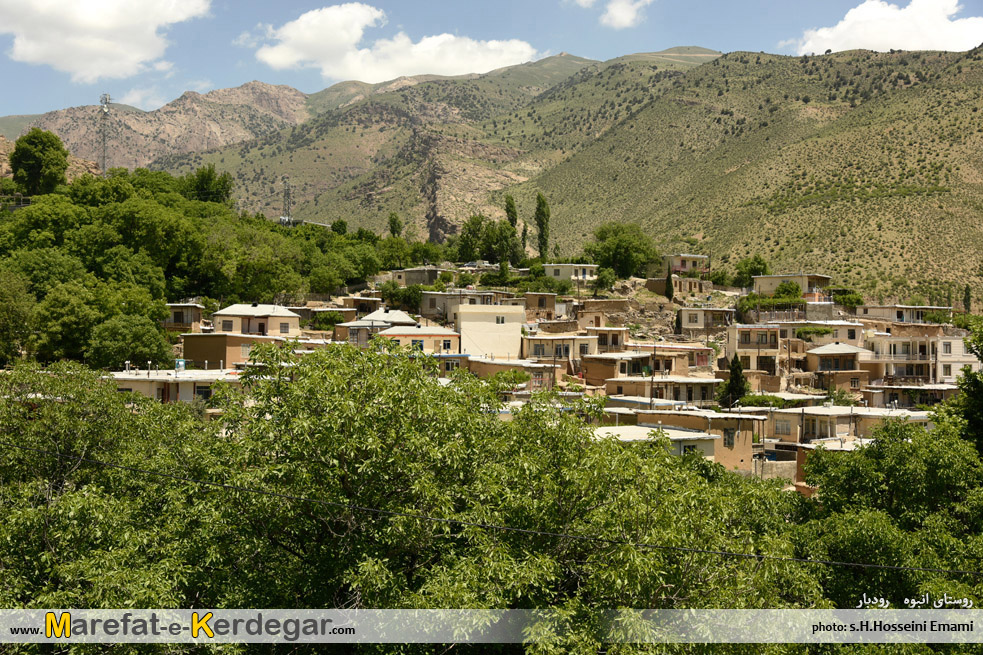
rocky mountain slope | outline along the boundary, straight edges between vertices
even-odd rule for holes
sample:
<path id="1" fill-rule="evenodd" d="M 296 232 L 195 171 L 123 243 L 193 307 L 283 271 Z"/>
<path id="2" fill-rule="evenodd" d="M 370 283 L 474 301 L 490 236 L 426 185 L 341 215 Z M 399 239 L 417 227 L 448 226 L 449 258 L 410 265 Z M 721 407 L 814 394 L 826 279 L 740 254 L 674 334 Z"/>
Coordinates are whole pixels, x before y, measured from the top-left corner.
<path id="1" fill-rule="evenodd" d="M 69 182 L 84 174 L 99 174 L 99 168 L 95 162 L 84 160 L 70 154 L 69 159 L 69 166 L 66 172 L 66 176 Z M 12 171 L 9 164 L 9 156 L 15 146 L 14 142 L 0 135 L 0 177 L 12 177 Z"/>

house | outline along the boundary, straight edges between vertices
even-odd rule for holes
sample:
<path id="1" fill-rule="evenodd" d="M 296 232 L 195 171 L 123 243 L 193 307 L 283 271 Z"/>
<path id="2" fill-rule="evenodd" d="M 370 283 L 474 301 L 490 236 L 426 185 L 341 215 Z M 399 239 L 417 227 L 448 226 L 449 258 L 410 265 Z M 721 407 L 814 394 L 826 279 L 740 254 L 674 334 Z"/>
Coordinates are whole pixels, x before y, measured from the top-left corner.
<path id="1" fill-rule="evenodd" d="M 455 353 L 460 353 L 460 334 L 450 329 L 438 326 L 424 326 L 417 324 L 410 326 L 400 324 L 378 332 L 379 337 L 389 339 L 401 346 L 406 346 L 426 354 Z"/>
<path id="2" fill-rule="evenodd" d="M 600 439 L 615 439 L 624 443 L 640 443 L 651 442 L 662 436 L 669 440 L 671 447 L 670 451 L 673 455 L 680 456 L 692 454 L 700 456 L 709 461 L 715 461 L 716 443 L 721 438 L 705 432 L 666 426 L 660 427 L 632 425 L 622 425 L 620 426 L 605 426 L 595 428 L 595 438 Z"/>
<path id="3" fill-rule="evenodd" d="M 363 316 L 363 320 L 370 321 L 385 322 L 392 326 L 416 326 L 418 321 L 404 311 L 383 307 Z"/>
<path id="4" fill-rule="evenodd" d="M 692 337 L 710 332 L 723 330 L 736 322 L 736 310 L 731 308 L 703 307 L 686 307 L 680 310 L 682 334 Z"/>
<path id="5" fill-rule="evenodd" d="M 526 311 L 523 306 L 497 305 L 462 305 L 457 308 L 455 326 L 461 338 L 461 350 L 475 356 L 514 357 L 519 358 L 522 345 L 522 330 L 526 320 Z"/>
<path id="6" fill-rule="evenodd" d="M 732 324 L 727 331 L 726 357 L 729 362 L 736 354 L 745 370 L 751 370 L 762 371 L 771 376 L 779 374 L 778 362 L 782 351 L 782 344 L 779 337 L 780 326 L 776 324 Z"/>
<path id="7" fill-rule="evenodd" d="M 839 389 L 856 393 L 869 382 L 869 372 L 860 367 L 860 357 L 872 354 L 869 350 L 845 343 L 834 342 L 830 344 L 823 345 L 806 351 L 806 367 L 807 371 L 814 373 L 815 382 L 812 386 L 819 389 Z"/>
<path id="8" fill-rule="evenodd" d="M 695 296 L 704 296 L 713 292 L 713 284 L 708 280 L 696 278 L 681 276 L 673 274 L 671 278 L 672 282 L 674 297 Z M 654 293 L 661 295 L 666 295 L 665 277 L 647 278 L 645 288 Z"/>
<path id="9" fill-rule="evenodd" d="M 710 258 L 706 255 L 684 254 L 663 255 L 661 271 L 665 273 L 671 270 L 672 273 L 678 273 L 683 274 L 696 272 L 701 275 L 709 274 L 710 270 Z"/>
<path id="10" fill-rule="evenodd" d="M 435 266 L 423 266 L 418 267 L 392 271 L 392 280 L 402 287 L 417 285 L 432 285 L 437 282 L 441 274 L 445 272 L 449 273 L 453 276 L 454 270 L 442 268 Z"/>
<path id="11" fill-rule="evenodd" d="M 856 321 L 834 320 L 776 320 L 771 322 L 779 325 L 779 339 L 791 339 L 796 338 L 803 339 L 815 346 L 819 346 L 837 342 L 862 347 L 863 341 L 864 324 Z"/>
<path id="12" fill-rule="evenodd" d="M 531 322 L 539 320 L 552 320 L 557 317 L 556 302 L 556 294 L 551 293 L 527 292 L 524 296 L 526 315 L 526 321 Z"/>
<path id="13" fill-rule="evenodd" d="M 602 353 L 609 352 L 619 352 L 625 350 L 625 345 L 629 337 L 629 328 L 625 327 L 613 327 L 615 326 L 601 327 L 590 326 L 586 328 L 587 335 L 598 337 L 597 346 L 598 352 Z"/>
<path id="14" fill-rule="evenodd" d="M 858 318 L 871 319 L 878 319 L 886 321 L 902 323 L 930 323 L 931 315 L 940 313 L 949 314 L 952 310 L 950 306 L 909 305 L 897 304 L 893 305 L 862 305 L 857 307 L 856 312 Z"/>
<path id="15" fill-rule="evenodd" d="M 826 289 L 830 286 L 832 278 L 825 275 L 801 273 L 791 273 L 787 274 L 774 274 L 753 276 L 753 290 L 757 295 L 772 296 L 781 284 L 788 282 L 797 284 L 803 293 L 803 298 L 807 301 L 821 301 L 828 300 Z"/>
<path id="16" fill-rule="evenodd" d="M 259 344 L 286 343 L 288 338 L 277 336 L 218 331 L 211 333 L 187 333 L 182 335 L 184 358 L 200 368 L 230 368 L 249 361 L 252 349 Z M 299 339 L 299 334 L 293 338 Z"/>
<path id="17" fill-rule="evenodd" d="M 381 297 L 367 296 L 348 296 L 340 299 L 342 303 L 343 307 L 356 309 L 357 316 L 363 316 L 375 311 L 383 306 L 384 302 Z"/>
<path id="18" fill-rule="evenodd" d="M 333 333 L 333 340 L 337 342 L 347 342 L 362 348 L 367 347 L 373 336 L 386 329 L 391 328 L 393 324 L 380 320 L 362 319 L 336 324 Z"/>
<path id="19" fill-rule="evenodd" d="M 945 383 L 906 384 L 901 383 L 893 384 L 880 383 L 865 386 L 861 392 L 864 403 L 869 407 L 878 408 L 910 408 L 935 405 L 950 399 L 959 393 L 959 388 L 957 384 Z"/>
<path id="20" fill-rule="evenodd" d="M 652 370 L 654 354 L 645 352 L 625 352 L 600 353 L 581 357 L 581 371 L 585 383 L 591 386 L 605 386 L 607 381 L 612 378 L 649 375 Z"/>
<path id="21" fill-rule="evenodd" d="M 134 392 L 164 403 L 183 402 L 191 402 L 198 399 L 206 400 L 210 398 L 216 383 L 221 382 L 236 385 L 240 385 L 240 371 L 232 368 L 217 368 L 206 370 L 142 370 L 131 368 L 125 371 L 112 372 L 108 375 L 115 383 L 119 392 Z"/>
<path id="22" fill-rule="evenodd" d="M 876 429 L 884 419 L 903 419 L 928 428 L 932 426 L 929 412 L 915 412 L 902 409 L 828 405 L 784 409 L 766 409 L 769 421 L 765 429 L 766 436 L 784 442 L 806 443 L 815 439 L 828 438 L 870 438 Z"/>
<path id="23" fill-rule="evenodd" d="M 521 357 L 543 362 L 564 364 L 567 373 L 576 374 L 580 369 L 580 361 L 583 356 L 597 354 L 597 337 L 580 334 L 535 334 L 522 335 Z"/>
<path id="24" fill-rule="evenodd" d="M 164 329 L 168 331 L 189 332 L 203 332 L 203 316 L 204 306 L 197 303 L 167 303 L 168 313 L 168 317 L 163 320 L 162 324 Z"/>
<path id="25" fill-rule="evenodd" d="M 578 283 L 585 284 L 595 280 L 597 276 L 598 265 L 592 264 L 544 264 L 545 276 L 558 280 L 568 280 L 576 284 Z"/>
<path id="26" fill-rule="evenodd" d="M 494 305 L 499 303 L 501 296 L 500 292 L 488 291 L 480 291 L 465 289 L 457 289 L 445 292 L 427 291 L 422 292 L 420 312 L 421 316 L 432 320 L 445 321 L 455 321 L 458 308 L 462 306 L 485 305 Z"/>
<path id="27" fill-rule="evenodd" d="M 753 446 L 763 438 L 767 417 L 757 414 L 733 412 L 720 412 L 696 409 L 665 409 L 649 410 L 639 409 L 638 413 L 638 424 L 651 427 L 659 425 L 694 430 L 701 430 L 720 439 L 715 445 L 715 460 L 730 470 L 751 472 L 753 457 Z"/>
<path id="28" fill-rule="evenodd" d="M 716 405 L 716 387 L 722 381 L 716 378 L 670 375 L 653 375 L 644 376 L 628 376 L 611 378 L 605 381 L 606 392 L 608 396 L 620 395 L 649 397 L 655 399 L 682 401 L 698 407 L 708 407 Z"/>
<path id="29" fill-rule="evenodd" d="M 228 333 L 264 336 L 268 334 L 287 338 L 300 336 L 300 316 L 282 306 L 254 303 L 249 304 L 235 304 L 215 312 L 212 317 L 215 333 Z"/>
<path id="30" fill-rule="evenodd" d="M 902 323 L 893 323 L 881 330 L 865 330 L 864 341 L 870 353 L 861 357 L 861 366 L 870 372 L 870 379 L 880 384 L 909 384 L 956 383 L 963 367 L 968 366 L 974 371 L 980 370 L 981 363 L 965 346 L 966 331 L 949 328 L 936 324 Z"/>
<path id="31" fill-rule="evenodd" d="M 656 360 L 656 370 L 670 370 L 682 375 L 688 374 L 687 369 L 706 367 L 712 368 L 715 363 L 713 359 L 715 350 L 702 344 L 661 341 L 657 342 L 631 342 L 627 343 L 627 349 L 635 351 L 649 351 L 661 356 L 662 360 L 669 359 L 675 360 L 670 369 L 659 368 Z"/>
<path id="32" fill-rule="evenodd" d="M 527 384 L 527 389 L 534 390 L 554 388 L 559 378 L 560 365 L 548 364 L 526 359 L 505 359 L 476 356 L 470 356 L 468 364 L 469 370 L 478 377 L 487 378 L 499 373 L 509 371 L 519 371 L 530 375 L 530 380 Z"/>

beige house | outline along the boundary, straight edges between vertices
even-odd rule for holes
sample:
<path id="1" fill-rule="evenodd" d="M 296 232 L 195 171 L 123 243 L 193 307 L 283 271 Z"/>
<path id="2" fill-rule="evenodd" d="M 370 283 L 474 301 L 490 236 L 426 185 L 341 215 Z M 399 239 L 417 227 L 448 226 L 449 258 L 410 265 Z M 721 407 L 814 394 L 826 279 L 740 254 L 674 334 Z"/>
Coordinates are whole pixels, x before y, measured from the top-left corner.
<path id="1" fill-rule="evenodd" d="M 869 371 L 871 381 L 878 381 L 882 384 L 933 384 L 938 383 L 955 384 L 964 366 L 969 366 L 972 371 L 979 371 L 981 365 L 974 355 L 966 349 L 964 331 L 944 328 L 935 324 L 895 324 L 886 331 L 874 330 L 864 331 L 865 344 L 871 353 L 861 357 L 861 367 Z"/>
<path id="2" fill-rule="evenodd" d="M 300 336 L 300 316 L 282 306 L 254 303 L 249 304 L 235 304 L 215 312 L 212 317 L 215 333 L 222 333 L 254 335 L 272 335 L 287 338 Z"/>
<path id="3" fill-rule="evenodd" d="M 375 311 L 382 307 L 385 304 L 381 297 L 369 296 L 349 296 L 340 298 L 343 307 L 350 308 L 355 308 L 357 316 L 363 316 Z"/>
<path id="4" fill-rule="evenodd" d="M 421 300 L 420 315 L 431 320 L 448 321 L 456 321 L 458 309 L 463 306 L 471 306 L 480 305 L 487 306 L 499 304 L 500 293 L 491 291 L 480 291 L 465 289 L 458 289 L 451 291 L 442 292 L 432 291 L 423 291 Z"/>
<path id="5" fill-rule="evenodd" d="M 716 445 L 720 438 L 705 432 L 668 426 L 660 427 L 632 425 L 608 426 L 595 428 L 595 436 L 599 439 L 615 439 L 624 443 L 639 443 L 650 442 L 661 436 L 667 437 L 671 445 L 671 453 L 676 456 L 691 455 L 696 455 L 710 461 L 715 461 Z"/>
<path id="6" fill-rule="evenodd" d="M 384 330 L 389 329 L 393 325 L 385 321 L 377 320 L 366 320 L 365 318 L 338 324 L 335 327 L 333 333 L 333 340 L 337 342 L 347 342 L 362 348 L 367 347 L 373 336 Z"/>
<path id="7" fill-rule="evenodd" d="M 184 358 L 200 368 L 229 368 L 249 361 L 251 351 L 255 345 L 267 343 L 285 343 L 288 339 L 278 336 L 224 332 L 215 332 L 211 333 L 189 333 L 182 335 Z"/>
<path id="8" fill-rule="evenodd" d="M 401 346 L 406 346 L 426 354 L 455 353 L 460 353 L 460 334 L 450 329 L 437 326 L 424 326 L 417 324 L 413 326 L 398 325 L 379 332 L 378 337 L 389 339 Z"/>
<path id="9" fill-rule="evenodd" d="M 714 378 L 668 375 L 650 375 L 648 376 L 638 376 L 616 377 L 605 381 L 607 395 L 639 396 L 660 399 L 680 401 L 699 407 L 708 407 L 716 405 L 716 387 L 722 381 Z"/>
<path id="10" fill-rule="evenodd" d="M 826 290 L 830 286 L 832 278 L 825 275 L 801 273 L 792 273 L 788 274 L 774 274 L 753 276 L 753 291 L 757 294 L 771 297 L 782 283 L 791 282 L 797 284 L 802 291 L 806 300 L 812 300 L 817 301 L 827 298 Z"/>
<path id="11" fill-rule="evenodd" d="M 446 269 L 434 266 L 423 266 L 412 268 L 392 271 L 392 280 L 402 287 L 417 285 L 432 285 L 439 280 L 440 274 L 446 272 L 453 275 L 454 271 L 451 269 Z"/>
<path id="12" fill-rule="evenodd" d="M 681 325 L 683 334 L 693 335 L 725 329 L 736 322 L 736 310 L 728 308 L 704 307 L 686 307 L 681 310 Z"/>
<path id="13" fill-rule="evenodd" d="M 728 327 L 727 334 L 726 357 L 729 362 L 736 353 L 742 365 L 745 370 L 763 371 L 769 375 L 779 375 L 778 363 L 783 344 L 779 337 L 780 327 L 776 324 L 735 324 Z"/>
<path id="14" fill-rule="evenodd" d="M 457 308 L 455 326 L 461 338 L 462 350 L 474 356 L 514 357 L 519 358 L 522 344 L 522 328 L 526 320 L 526 311 L 523 306 L 497 305 L 462 305 Z"/>
<path id="15" fill-rule="evenodd" d="M 848 406 L 814 406 L 790 409 L 777 409 L 767 410 L 768 421 L 765 431 L 767 437 L 786 442 L 806 443 L 815 439 L 830 438 L 868 438 L 873 436 L 874 430 L 886 419 L 902 419 L 928 428 L 932 425 L 929 412 L 908 411 L 903 409 L 894 409 Z"/>
<path id="16" fill-rule="evenodd" d="M 545 276 L 558 280 L 569 280 L 574 283 L 580 283 L 584 284 L 595 280 L 597 276 L 598 265 L 592 264 L 544 264 Z"/>
<path id="17" fill-rule="evenodd" d="M 468 365 L 471 372 L 478 377 L 487 378 L 501 372 L 510 371 L 520 371 L 530 375 L 530 380 L 526 387 L 531 390 L 554 388 L 559 380 L 560 365 L 549 364 L 525 359 L 505 359 L 474 356 L 469 358 Z"/>
<path id="18" fill-rule="evenodd" d="M 752 467 L 754 443 L 761 441 L 764 435 L 767 417 L 757 414 L 700 410 L 670 409 L 672 410 L 641 410 L 637 412 L 639 425 L 652 426 L 662 425 L 693 430 L 700 430 L 720 438 L 716 443 L 715 460 L 730 470 L 750 471 Z"/>
<path id="19" fill-rule="evenodd" d="M 580 359 L 584 356 L 597 354 L 597 337 L 580 334 L 528 334 L 522 336 L 522 344 L 521 357 L 537 361 L 553 363 L 564 363 L 567 373 L 576 374 L 580 369 Z"/>
<path id="20" fill-rule="evenodd" d="M 860 358 L 871 354 L 869 350 L 848 344 L 833 343 L 806 350 L 806 365 L 807 371 L 814 373 L 815 383 L 811 386 L 821 389 L 839 389 L 855 393 L 859 393 L 862 387 L 866 386 L 869 381 L 869 372 L 860 367 Z"/>
<path id="21" fill-rule="evenodd" d="M 710 294 L 713 290 L 713 284 L 708 280 L 677 275 L 673 274 L 672 278 L 674 297 L 699 296 Z M 654 293 L 661 295 L 666 295 L 665 277 L 647 278 L 645 285 L 646 289 Z"/>
<path id="22" fill-rule="evenodd" d="M 925 316 L 935 313 L 950 313 L 953 308 L 946 306 L 914 305 L 906 305 L 896 304 L 894 305 L 862 305 L 856 308 L 857 317 L 865 319 L 877 319 L 891 322 L 906 323 L 929 323 Z"/>
<path id="23" fill-rule="evenodd" d="M 524 296 L 526 315 L 526 321 L 533 322 L 539 320 L 552 320 L 557 317 L 556 308 L 556 294 L 552 293 L 527 292 Z"/>
<path id="24" fill-rule="evenodd" d="M 602 353 L 609 352 L 619 352 L 625 350 L 627 341 L 629 337 L 629 328 L 625 327 L 617 327 L 611 326 L 605 327 L 587 326 L 586 331 L 589 336 L 596 336 L 598 339 L 597 346 L 598 352 Z"/>
<path id="25" fill-rule="evenodd" d="M 695 271 L 701 274 L 708 274 L 710 271 L 710 259 L 708 255 L 685 254 L 672 254 L 663 257 L 661 270 L 664 274 L 671 269 L 672 273 L 678 273 L 683 274 Z"/>
<path id="26" fill-rule="evenodd" d="M 169 315 L 162 323 L 164 329 L 168 331 L 189 332 L 202 332 L 203 324 L 203 316 L 204 306 L 197 303 L 167 303 Z"/>
<path id="27" fill-rule="evenodd" d="M 115 372 L 110 374 L 120 392 L 134 392 L 164 403 L 183 402 L 191 402 L 198 399 L 206 400 L 210 398 L 216 383 L 221 382 L 236 385 L 240 385 L 240 371 L 229 368 L 206 370 L 145 370 L 133 369 Z"/>

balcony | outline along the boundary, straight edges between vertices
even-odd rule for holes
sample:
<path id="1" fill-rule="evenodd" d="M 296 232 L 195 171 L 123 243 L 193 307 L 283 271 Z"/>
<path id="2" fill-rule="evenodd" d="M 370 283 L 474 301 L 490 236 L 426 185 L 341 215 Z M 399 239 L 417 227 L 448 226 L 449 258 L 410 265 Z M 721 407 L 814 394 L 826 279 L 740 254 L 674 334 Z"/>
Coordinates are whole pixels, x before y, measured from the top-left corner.
<path id="1" fill-rule="evenodd" d="M 923 353 L 873 353 L 869 354 L 861 354 L 860 361 L 871 362 L 925 362 L 931 360 L 931 356 Z"/>

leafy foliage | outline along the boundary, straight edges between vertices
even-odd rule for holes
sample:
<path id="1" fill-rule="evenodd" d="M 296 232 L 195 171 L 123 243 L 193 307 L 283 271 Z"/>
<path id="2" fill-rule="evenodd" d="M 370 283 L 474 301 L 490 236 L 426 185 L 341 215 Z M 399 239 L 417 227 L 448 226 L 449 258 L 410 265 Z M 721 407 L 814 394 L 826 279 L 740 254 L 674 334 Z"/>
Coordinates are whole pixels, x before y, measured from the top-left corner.
<path id="1" fill-rule="evenodd" d="M 14 148 L 9 157 L 9 161 L 13 174 L 14 181 L 30 196 L 52 193 L 58 186 L 66 183 L 65 173 L 68 167 L 68 152 L 56 134 L 35 127 L 16 140 Z"/>
<path id="2" fill-rule="evenodd" d="M 652 238 L 643 232 L 639 224 L 616 222 L 612 221 L 601 225 L 594 230 L 594 240 L 584 246 L 584 252 L 591 261 L 603 268 L 611 269 L 620 279 L 635 276 L 646 277 L 651 266 L 659 260 L 659 254 Z"/>

